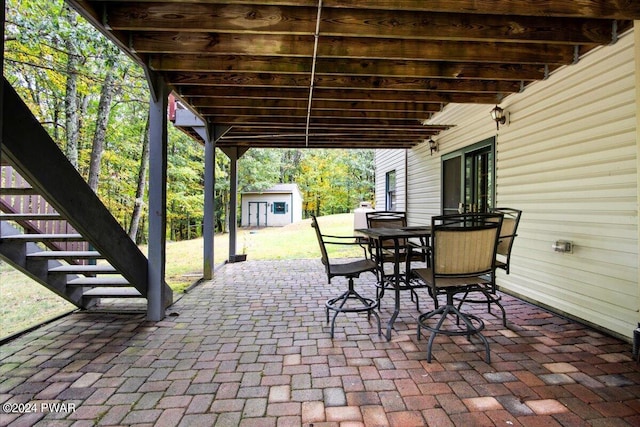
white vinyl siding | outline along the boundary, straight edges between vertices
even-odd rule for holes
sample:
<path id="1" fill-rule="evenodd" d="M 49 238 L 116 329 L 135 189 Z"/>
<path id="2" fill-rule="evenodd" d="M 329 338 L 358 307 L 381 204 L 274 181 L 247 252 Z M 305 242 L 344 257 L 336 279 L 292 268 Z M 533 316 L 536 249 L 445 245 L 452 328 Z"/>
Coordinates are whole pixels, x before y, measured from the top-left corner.
<path id="1" fill-rule="evenodd" d="M 629 338 L 638 321 L 637 154 L 635 71 L 633 36 L 626 36 L 615 45 L 601 49 L 553 76 L 547 81 L 533 86 L 522 95 L 506 100 L 512 123 L 499 137 L 497 160 L 497 197 L 500 205 L 517 207 L 524 210 L 522 226 L 514 250 L 512 275 L 501 277 L 501 285 L 507 289 Z M 553 252 L 550 247 L 555 240 L 573 241 L 574 251 L 570 255 Z"/>
<path id="2" fill-rule="evenodd" d="M 407 216 L 409 225 L 429 225 L 431 216 L 441 215 L 441 163 L 439 153 L 435 153 L 431 154 L 428 144 L 423 143 L 409 152 L 407 161 L 409 172 L 407 206 Z"/>
<path id="3" fill-rule="evenodd" d="M 576 64 L 560 69 L 544 81 L 533 84 L 522 93 L 510 96 L 499 104 L 510 114 L 510 122 L 498 131 L 489 116 L 492 105 L 449 105 L 429 123 L 456 125 L 436 137 L 441 151 L 431 156 L 427 143 L 408 151 L 408 217 L 412 223 L 427 223 L 431 216 L 441 212 L 441 155 L 483 140 L 496 134 L 496 206 L 522 209 L 523 216 L 513 250 L 511 274 L 498 273 L 498 283 L 503 289 L 630 339 L 639 320 L 638 245 L 638 152 L 636 74 L 634 36 L 628 33 L 613 45 L 593 51 Z M 565 254 L 554 252 L 551 245 L 557 240 L 568 240 L 574 242 L 574 252 Z"/>
<path id="4" fill-rule="evenodd" d="M 406 188 L 405 154 L 406 150 L 403 149 L 393 150 L 376 150 L 375 155 L 375 162 L 376 166 L 375 175 L 375 189 L 376 199 L 374 205 L 375 210 L 385 210 L 386 198 L 386 181 L 387 173 L 394 171 L 396 172 L 396 210 L 401 211 L 405 210 Z"/>

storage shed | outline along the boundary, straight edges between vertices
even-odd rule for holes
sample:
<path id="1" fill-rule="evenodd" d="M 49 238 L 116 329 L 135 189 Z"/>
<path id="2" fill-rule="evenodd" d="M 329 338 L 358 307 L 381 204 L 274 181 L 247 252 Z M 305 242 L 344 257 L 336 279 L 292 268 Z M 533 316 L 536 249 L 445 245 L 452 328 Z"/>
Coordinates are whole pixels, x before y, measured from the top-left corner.
<path id="1" fill-rule="evenodd" d="M 302 220 L 302 195 L 297 184 L 278 184 L 267 190 L 252 192 L 243 192 L 241 195 L 241 227 L 274 227 L 287 225 Z"/>

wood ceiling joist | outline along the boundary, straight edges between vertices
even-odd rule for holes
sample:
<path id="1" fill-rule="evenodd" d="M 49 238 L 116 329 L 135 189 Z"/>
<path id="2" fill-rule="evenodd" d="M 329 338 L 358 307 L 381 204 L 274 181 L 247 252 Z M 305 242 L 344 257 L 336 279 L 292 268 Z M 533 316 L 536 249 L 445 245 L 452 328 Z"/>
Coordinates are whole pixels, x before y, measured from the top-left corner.
<path id="1" fill-rule="evenodd" d="M 449 103 L 453 102 L 462 103 L 474 103 L 491 104 L 504 97 L 502 93 L 483 93 L 479 92 L 471 94 L 450 92 L 419 91 L 371 90 L 364 89 L 358 90 L 323 89 L 319 87 L 314 94 L 314 100 L 357 101 L 398 102 L 416 102 Z M 237 97 L 244 98 L 238 93 L 253 92 L 248 98 L 256 98 L 260 92 L 265 94 L 263 99 L 300 99 L 298 98 L 289 98 L 297 95 L 293 92 L 289 91 L 281 98 L 282 90 L 275 91 L 276 87 L 265 87 L 255 88 L 220 86 L 216 87 L 210 86 L 211 90 L 217 92 L 219 96 L 232 98 Z M 189 86 L 177 86 L 178 92 L 186 99 L 191 99 Z M 270 96 L 265 93 L 270 91 Z"/>
<path id="2" fill-rule="evenodd" d="M 310 134 L 308 138 L 318 141 L 326 141 L 341 142 L 347 144 L 357 143 L 364 140 L 371 141 L 383 141 L 389 138 L 386 135 L 380 136 L 369 135 L 365 138 L 360 137 L 360 138 L 354 136 L 349 138 L 329 135 L 320 135 Z M 221 141 L 232 144 L 236 141 L 239 142 L 250 143 L 254 142 L 259 143 L 266 141 L 279 141 L 292 143 L 306 141 L 305 135 L 294 137 L 286 136 L 272 135 L 268 138 L 253 138 L 249 137 L 237 138 L 225 138 Z M 409 138 L 401 136 L 392 138 L 394 144 L 410 144 L 414 142 L 416 138 Z M 425 136 L 427 139 L 429 136 Z"/>
<path id="3" fill-rule="evenodd" d="M 311 116 L 314 118 L 320 117 L 327 118 L 341 118 L 367 120 L 377 119 L 396 120 L 404 121 L 409 120 L 413 120 L 417 121 L 424 120 L 430 117 L 432 113 L 397 111 L 380 111 L 360 110 L 338 111 L 329 109 L 325 110 L 319 110 L 314 107 Z M 204 117 L 214 117 L 217 121 L 227 117 L 251 117 L 255 116 L 264 117 L 295 117 L 302 116 L 306 117 L 307 113 L 306 109 L 240 108 L 229 109 L 224 107 L 204 107 L 199 110 Z"/>
<path id="4" fill-rule="evenodd" d="M 598 19 L 571 19 L 551 17 L 488 15 L 473 15 L 457 13 L 418 12 L 409 10 L 337 9 L 324 7 L 321 19 L 322 36 L 350 36 L 356 33 L 360 37 L 419 39 L 534 42 L 572 44 L 607 43 L 612 40 L 612 28 L 609 22 Z M 226 5 L 171 3 L 157 4 L 152 7 L 142 7 L 134 2 L 107 5 L 105 16 L 108 24 L 113 30 L 142 31 L 163 31 L 172 30 L 259 34 L 257 33 L 306 35 L 313 34 L 316 22 L 317 8 L 264 5 L 252 5 L 230 4 Z"/>
<path id="5" fill-rule="evenodd" d="M 362 59 L 360 58 L 403 60 L 407 59 L 433 61 L 486 62 L 524 64 L 568 64 L 574 60 L 575 48 L 571 45 L 489 42 L 399 39 L 381 38 L 372 39 L 355 37 L 322 37 L 318 47 L 318 58 L 330 57 Z M 168 54 L 183 54 L 187 53 L 200 54 L 305 57 L 311 57 L 313 50 L 313 36 L 259 34 L 249 37 L 242 35 L 223 33 L 189 32 L 153 32 L 132 33 L 129 40 L 129 47 L 133 52 L 147 54 L 157 53 Z"/>
<path id="6" fill-rule="evenodd" d="M 436 61 L 365 59 L 319 58 L 316 65 L 316 74 L 320 76 L 325 75 L 352 75 L 398 77 L 411 77 L 418 76 L 430 78 L 483 79 L 529 81 L 544 79 L 546 70 L 543 64 L 514 64 Z M 311 58 L 288 57 L 210 55 L 183 54 L 169 55 L 151 54 L 148 59 L 148 63 L 152 70 L 167 72 L 175 71 L 180 72 L 215 72 L 308 74 L 311 70 Z"/>
<path id="7" fill-rule="evenodd" d="M 248 127 L 238 126 L 234 126 L 230 133 L 224 137 L 231 135 L 243 135 L 258 134 L 257 138 L 261 134 L 289 134 L 302 135 L 305 130 L 303 127 L 285 126 L 254 126 Z M 409 127 L 394 127 L 390 126 L 383 129 L 370 130 L 369 135 L 392 135 L 396 134 L 410 135 L 413 137 L 424 135 L 430 135 L 448 129 L 448 126 L 439 126 L 435 125 L 423 126 L 413 128 Z M 364 125 L 356 126 L 323 126 L 315 125 L 310 128 L 310 134 L 322 134 L 339 133 L 343 135 L 356 135 L 361 134 L 363 129 L 367 129 Z"/>
<path id="8" fill-rule="evenodd" d="M 344 141 L 336 140 L 310 139 L 308 144 L 304 139 L 296 141 L 276 139 L 253 141 L 234 141 L 229 146 L 256 148 L 347 148 L 352 149 L 357 148 L 361 149 L 382 148 L 392 148 L 403 149 L 410 148 L 416 144 L 412 141 L 397 141 L 391 142 L 384 140 L 368 140 L 364 139 L 359 141 L 350 141 L 346 147 Z M 219 146 L 225 146 L 224 140 Z"/>
<path id="9" fill-rule="evenodd" d="M 313 102 L 313 108 L 317 110 L 339 110 L 348 109 L 356 111 L 389 111 L 423 113 L 432 113 L 441 111 L 442 107 L 440 103 L 397 102 L 349 101 L 341 101 L 321 100 L 315 99 Z M 217 107 L 223 107 L 231 109 L 240 108 L 263 108 L 286 109 L 294 108 L 299 109 L 307 109 L 306 100 L 289 100 L 291 99 L 278 100 L 244 99 L 236 98 L 232 99 L 221 97 L 211 98 L 195 98 L 189 103 L 196 108 Z"/>
<path id="10" fill-rule="evenodd" d="M 521 88 L 521 82 L 501 80 L 470 80 L 454 79 L 381 77 L 361 76 L 316 76 L 314 84 L 316 88 L 321 89 L 339 88 L 343 89 L 396 90 L 447 92 L 509 93 L 518 92 Z M 309 75 L 289 75 L 258 73 L 168 73 L 169 81 L 176 85 L 186 85 L 195 84 L 199 85 L 256 87 L 267 86 L 290 87 L 305 87 L 310 84 Z"/>
<path id="11" fill-rule="evenodd" d="M 424 91 L 366 90 L 328 89 L 317 89 L 314 93 L 314 100 L 395 102 L 426 102 L 437 103 L 460 102 L 493 103 L 496 99 L 495 95 L 479 93 L 470 98 L 463 94 L 449 93 L 436 93 Z M 280 88 L 276 91 L 271 87 L 263 87 L 253 88 L 229 86 L 208 86 L 200 87 L 175 85 L 180 96 L 187 100 L 192 100 L 196 98 L 211 96 L 218 97 L 248 99 L 306 99 L 309 93 L 303 88 Z"/>
<path id="12" fill-rule="evenodd" d="M 611 44 L 640 17 L 639 0 L 322 0 L 150 0 L 134 1 L 112 0 L 66 0 L 150 71 L 168 83 L 171 89 L 211 124 L 232 126 L 219 144 L 268 147 L 409 148 L 448 127 L 422 126 L 423 121 L 450 103 L 498 104 L 506 95 L 525 90 L 531 82 L 547 78 L 557 68 L 577 62 L 582 55 L 597 46 Z"/>
<path id="13" fill-rule="evenodd" d="M 375 0 L 375 9 L 394 10 L 399 8 L 407 10 L 430 12 L 445 12 L 475 14 L 488 14 L 557 17 L 590 18 L 623 19 L 640 19 L 640 4 L 635 0 L 621 0 L 617 1 L 605 0 L 544 0 L 534 1 L 512 0 L 428 0 Z M 369 8 L 369 4 L 360 0 L 324 0 L 325 7 L 340 8 Z M 260 4 L 265 2 L 258 0 L 243 0 L 243 4 Z M 220 3 L 220 1 L 212 0 L 204 0 L 209 3 Z M 288 2 L 277 2 L 281 4 L 297 4 L 293 1 Z M 304 4 L 308 4 L 307 0 L 302 2 Z"/>
<path id="14" fill-rule="evenodd" d="M 247 117 L 217 116 L 214 123 L 222 125 L 255 126 L 291 124 L 302 125 L 306 124 L 306 117 L 298 116 L 253 116 Z M 366 121 L 366 126 L 362 127 L 363 133 L 368 129 L 395 127 L 399 127 L 412 126 L 416 128 L 424 127 L 421 120 L 410 119 L 400 120 L 371 119 Z M 362 124 L 362 119 L 342 116 L 341 117 L 331 118 L 322 117 L 318 118 L 313 116 L 311 126 L 318 125 L 353 126 Z"/>
<path id="15" fill-rule="evenodd" d="M 373 8 L 383 10 L 404 10 L 430 12 L 443 12 L 477 14 L 500 14 L 509 15 L 587 18 L 625 19 L 640 19 L 640 5 L 634 0 L 545 0 L 530 2 L 519 0 L 482 1 L 470 0 L 376 0 L 374 4 L 360 0 L 322 0 L 325 8 Z M 259 0 L 239 0 L 231 3 L 258 6 L 266 4 L 277 6 L 298 6 L 315 7 L 318 3 L 314 0 L 275 0 L 271 1 Z M 135 3 L 177 3 L 200 4 L 228 4 L 229 0 L 139 0 Z M 103 0 L 101 1 L 79 1 L 75 3 L 93 3 L 99 6 L 119 3 L 123 0 Z"/>

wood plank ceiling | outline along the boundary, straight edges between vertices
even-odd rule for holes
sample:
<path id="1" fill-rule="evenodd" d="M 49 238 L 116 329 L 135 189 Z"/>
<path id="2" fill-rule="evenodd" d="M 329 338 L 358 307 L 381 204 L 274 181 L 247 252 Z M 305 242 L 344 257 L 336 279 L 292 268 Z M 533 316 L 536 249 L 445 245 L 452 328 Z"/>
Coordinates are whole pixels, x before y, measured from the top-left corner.
<path id="1" fill-rule="evenodd" d="M 207 121 L 230 129 L 217 143 L 221 146 L 284 147 L 409 148 L 448 127 L 421 124 L 449 103 L 487 103 L 487 121 L 491 107 L 511 93 L 522 91 L 533 81 L 543 79 L 560 66 L 572 64 L 595 46 L 611 44 L 640 17 L 640 0 L 360 0 L 116 1 L 66 0 L 143 65 L 166 80 L 171 89 Z"/>

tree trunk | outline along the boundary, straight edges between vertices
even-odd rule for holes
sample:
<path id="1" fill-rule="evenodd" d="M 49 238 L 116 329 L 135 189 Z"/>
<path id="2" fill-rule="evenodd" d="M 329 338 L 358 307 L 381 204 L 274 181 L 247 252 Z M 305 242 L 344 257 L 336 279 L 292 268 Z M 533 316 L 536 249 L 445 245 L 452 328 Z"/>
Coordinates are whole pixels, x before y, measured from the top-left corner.
<path id="1" fill-rule="evenodd" d="M 67 141 L 66 148 L 66 156 L 75 168 L 78 169 L 78 149 L 79 131 L 77 99 L 77 80 L 78 76 L 77 71 L 80 60 L 78 51 L 71 36 L 65 39 L 65 45 L 68 56 L 66 69 L 67 75 L 65 100 Z M 76 19 L 74 14 L 67 9 L 66 18 L 72 28 L 76 25 Z"/>
<path id="2" fill-rule="evenodd" d="M 133 241 L 137 243 L 136 240 L 140 219 L 142 215 L 144 202 L 143 200 L 146 184 L 146 178 L 149 161 L 149 117 L 148 114 L 143 135 L 142 147 L 143 146 L 136 192 L 134 208 L 132 213 L 131 222 L 128 234 Z"/>
<path id="3" fill-rule="evenodd" d="M 109 118 L 112 100 L 115 90 L 115 75 L 113 65 L 107 69 L 104 82 L 102 88 L 99 102 L 96 123 L 96 127 L 93 140 L 88 179 L 89 186 L 93 191 L 97 193 L 99 181 L 101 165 L 101 161 L 104 150 L 104 144 Z"/>

